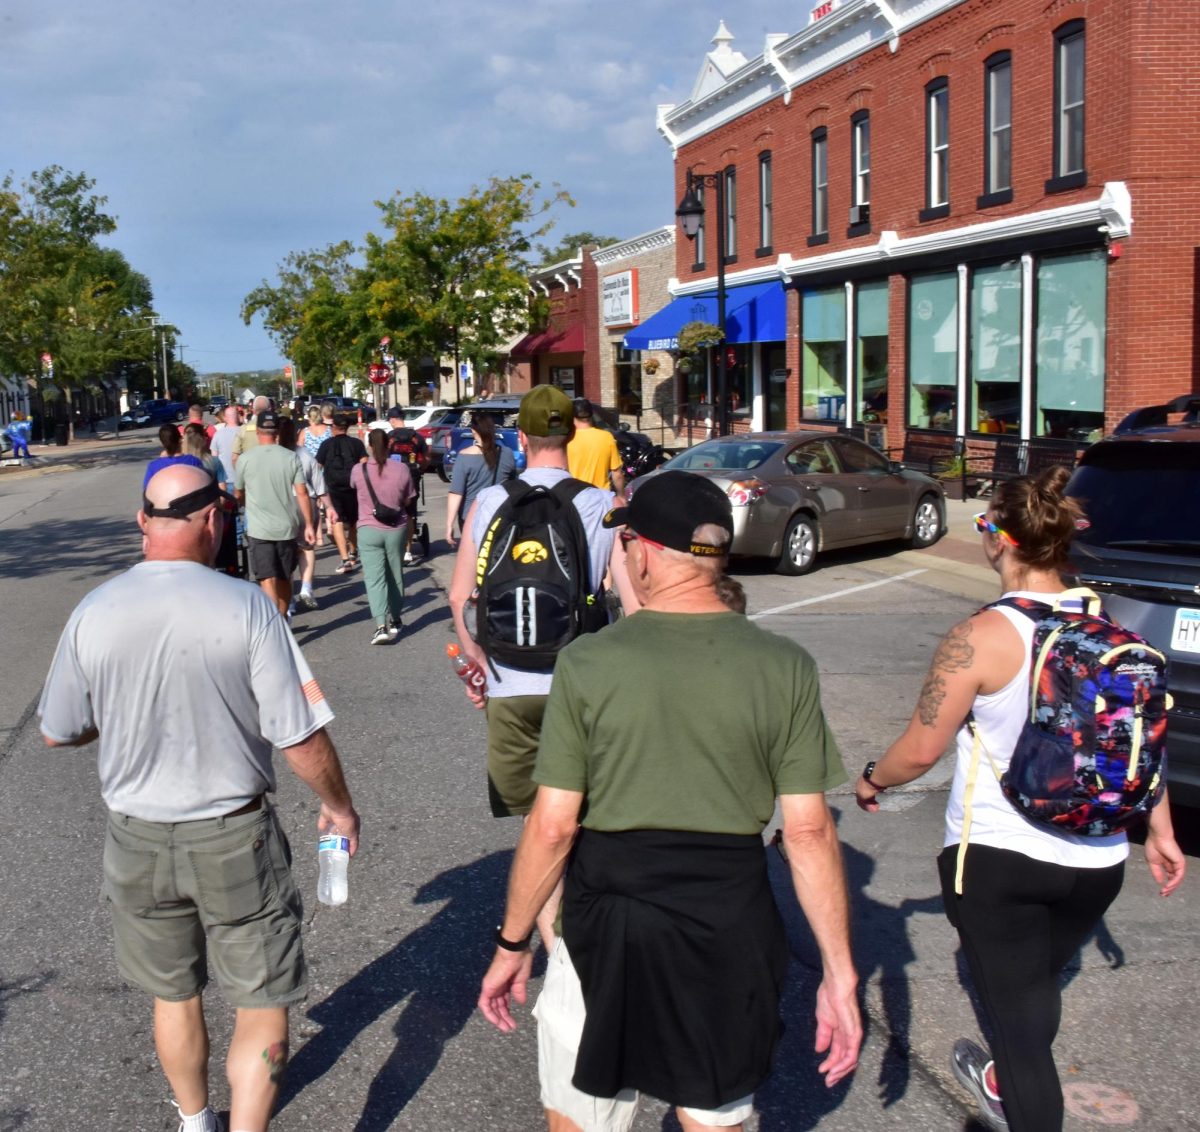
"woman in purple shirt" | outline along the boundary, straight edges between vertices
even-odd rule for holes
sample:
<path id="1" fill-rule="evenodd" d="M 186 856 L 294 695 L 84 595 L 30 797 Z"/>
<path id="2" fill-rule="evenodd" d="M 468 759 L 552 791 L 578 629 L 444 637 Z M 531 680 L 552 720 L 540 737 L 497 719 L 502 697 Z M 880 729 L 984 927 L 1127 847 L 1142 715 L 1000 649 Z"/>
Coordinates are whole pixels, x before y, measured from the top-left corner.
<path id="1" fill-rule="evenodd" d="M 352 469 L 350 481 L 358 496 L 358 543 L 368 601 L 377 626 L 371 641 L 374 646 L 396 640 L 400 632 L 403 601 L 403 558 L 407 533 L 407 505 L 416 495 L 408 467 L 403 462 L 389 460 L 387 434 L 382 430 L 372 430 L 368 435 L 369 458 Z M 385 509 L 395 512 L 395 522 Z M 386 519 L 377 517 L 382 509 Z"/>

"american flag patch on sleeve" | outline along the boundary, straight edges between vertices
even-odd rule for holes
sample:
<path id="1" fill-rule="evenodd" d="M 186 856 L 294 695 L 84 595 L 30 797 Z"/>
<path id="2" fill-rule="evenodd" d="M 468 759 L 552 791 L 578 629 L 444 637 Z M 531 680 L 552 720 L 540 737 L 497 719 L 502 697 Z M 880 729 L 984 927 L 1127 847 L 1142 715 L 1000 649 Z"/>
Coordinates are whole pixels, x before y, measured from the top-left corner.
<path id="1" fill-rule="evenodd" d="M 314 706 L 324 702 L 325 697 L 316 680 L 311 679 L 302 685 L 302 690 L 307 700 Z"/>

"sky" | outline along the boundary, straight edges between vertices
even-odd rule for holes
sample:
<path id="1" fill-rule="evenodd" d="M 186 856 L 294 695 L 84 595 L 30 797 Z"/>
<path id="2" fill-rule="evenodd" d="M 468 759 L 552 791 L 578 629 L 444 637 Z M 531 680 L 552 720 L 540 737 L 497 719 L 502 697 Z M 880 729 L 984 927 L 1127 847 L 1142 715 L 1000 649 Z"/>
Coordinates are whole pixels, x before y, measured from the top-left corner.
<path id="1" fill-rule="evenodd" d="M 258 320 L 246 328 L 239 315 L 241 300 L 289 255 L 380 230 L 375 201 L 419 191 L 454 200 L 493 177 L 531 173 L 547 190 L 557 182 L 577 204 L 555 209 L 556 228 L 544 241 L 581 230 L 626 239 L 673 222 L 673 157 L 655 126 L 657 105 L 687 100 L 721 18 L 748 59 L 761 53 L 766 33 L 798 31 L 808 11 L 779 0 L 611 0 L 607 4 L 586 0 L 436 0 L 420 4 L 386 0 L 157 0 L 5 0 L 0 12 L 0 168 L 19 180 L 52 163 L 91 176 L 119 225 L 109 242 L 152 282 L 157 312 L 180 329 L 183 359 L 202 373 L 275 369 L 284 361 Z"/>

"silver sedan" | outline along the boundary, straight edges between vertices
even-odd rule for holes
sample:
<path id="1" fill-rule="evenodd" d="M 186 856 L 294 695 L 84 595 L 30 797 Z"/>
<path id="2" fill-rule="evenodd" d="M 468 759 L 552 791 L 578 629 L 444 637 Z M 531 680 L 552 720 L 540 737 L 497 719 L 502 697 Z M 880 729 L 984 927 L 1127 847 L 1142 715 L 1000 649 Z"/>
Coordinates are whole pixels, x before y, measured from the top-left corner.
<path id="1" fill-rule="evenodd" d="M 709 440 L 676 455 L 659 470 L 690 471 L 712 479 L 731 499 L 734 521 L 733 555 L 775 558 L 780 573 L 801 575 L 812 569 L 821 551 L 886 540 L 905 539 L 914 547 L 932 546 L 946 531 L 945 492 L 935 478 L 903 467 L 861 441 L 836 433 L 799 431 L 742 434 Z"/>

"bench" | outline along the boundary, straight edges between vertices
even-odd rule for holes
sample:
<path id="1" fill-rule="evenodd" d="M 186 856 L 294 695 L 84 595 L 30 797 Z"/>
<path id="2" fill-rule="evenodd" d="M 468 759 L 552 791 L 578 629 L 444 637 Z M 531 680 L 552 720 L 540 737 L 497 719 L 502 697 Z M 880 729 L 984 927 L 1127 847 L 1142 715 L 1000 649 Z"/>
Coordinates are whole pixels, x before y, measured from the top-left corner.
<path id="1" fill-rule="evenodd" d="M 839 425 L 838 432 L 843 435 L 847 435 L 869 445 L 882 453 L 884 447 L 883 443 L 884 439 L 885 426 L 881 424 L 871 424 L 860 423 L 852 425 Z"/>
<path id="2" fill-rule="evenodd" d="M 967 456 L 966 478 L 982 492 L 990 492 L 996 483 L 1026 475 L 1036 476 L 1049 467 L 1061 464 L 1073 469 L 1078 459 L 1078 446 L 1074 441 L 1055 438 L 1034 438 L 1026 440 L 1005 436 L 997 439 L 993 451 L 986 455 Z"/>
<path id="3" fill-rule="evenodd" d="M 889 459 L 896 459 L 896 452 L 900 453 L 898 462 L 907 468 L 921 472 L 949 483 L 957 479 L 961 493 L 960 498 L 966 498 L 966 462 L 963 458 L 965 449 L 963 440 L 947 432 L 907 431 L 903 449 L 889 449 L 886 453 Z M 956 474 L 948 475 L 953 469 Z"/>

